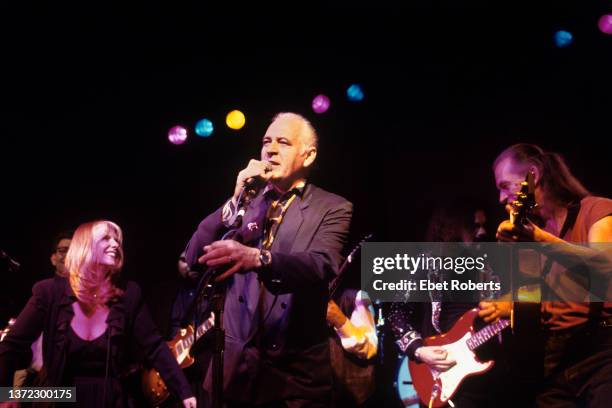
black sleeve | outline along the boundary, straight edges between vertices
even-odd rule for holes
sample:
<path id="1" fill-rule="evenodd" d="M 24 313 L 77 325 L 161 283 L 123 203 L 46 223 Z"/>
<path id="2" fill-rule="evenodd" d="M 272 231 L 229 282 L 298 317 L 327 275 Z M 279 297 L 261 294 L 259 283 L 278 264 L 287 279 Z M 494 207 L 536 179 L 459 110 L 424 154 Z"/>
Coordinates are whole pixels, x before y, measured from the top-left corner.
<path id="1" fill-rule="evenodd" d="M 211 214 L 206 217 L 200 224 L 187 245 L 185 252 L 185 261 L 192 269 L 197 270 L 197 268 L 201 267 L 197 262 L 198 258 L 203 255 L 203 247 L 219 239 L 228 228 L 222 223 L 222 214 L 223 206 Z"/>
<path id="2" fill-rule="evenodd" d="M 31 345 L 40 335 L 43 330 L 45 319 L 48 313 L 50 303 L 52 286 L 50 285 L 51 281 L 47 280 L 35 284 L 32 290 L 32 296 L 17 318 L 17 320 L 6 337 L 0 344 L 0 386 L 13 386 L 14 371 L 28 367 L 32 359 Z"/>
<path id="3" fill-rule="evenodd" d="M 419 327 L 417 321 L 418 317 L 416 311 L 419 304 L 411 302 L 398 301 L 391 304 L 388 319 L 395 341 L 401 352 L 405 354 L 411 359 L 415 359 L 414 353 L 416 349 L 424 345 L 420 331 L 416 329 Z"/>
<path id="4" fill-rule="evenodd" d="M 143 351 L 146 358 L 151 365 L 158 371 L 170 390 L 182 400 L 193 396 L 191 389 L 183 373 L 169 348 L 160 335 L 142 298 L 140 288 L 134 284 L 131 290 L 125 294 L 133 298 L 136 306 L 133 318 L 133 331 L 132 335 L 138 345 Z"/>

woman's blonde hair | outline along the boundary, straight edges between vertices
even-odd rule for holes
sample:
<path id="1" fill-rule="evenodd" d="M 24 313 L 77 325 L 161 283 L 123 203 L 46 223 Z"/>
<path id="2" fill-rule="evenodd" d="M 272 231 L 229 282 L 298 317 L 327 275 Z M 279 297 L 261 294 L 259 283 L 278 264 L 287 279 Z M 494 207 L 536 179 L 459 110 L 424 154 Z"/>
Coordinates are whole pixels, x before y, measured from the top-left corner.
<path id="1" fill-rule="evenodd" d="M 87 304 L 103 304 L 122 295 L 123 291 L 115 286 L 116 279 L 123 265 L 122 232 L 119 226 L 111 221 L 101 220 L 82 224 L 77 228 L 73 236 L 65 261 L 66 268 L 68 272 L 70 285 L 78 300 Z M 94 231 L 98 225 L 102 225 L 106 228 L 105 233 L 112 231 L 116 232 L 119 240 L 118 257 L 118 263 L 113 267 L 100 268 L 95 258 L 94 237 Z"/>

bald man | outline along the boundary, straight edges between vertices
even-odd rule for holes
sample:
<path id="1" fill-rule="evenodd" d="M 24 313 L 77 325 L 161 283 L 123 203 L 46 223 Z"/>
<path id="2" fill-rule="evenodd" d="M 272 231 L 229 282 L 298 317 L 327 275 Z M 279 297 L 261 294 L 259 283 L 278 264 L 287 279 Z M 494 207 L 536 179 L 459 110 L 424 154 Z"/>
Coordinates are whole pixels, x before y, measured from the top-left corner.
<path id="1" fill-rule="evenodd" d="M 306 118 L 294 113 L 280 113 L 273 120 L 263 137 L 260 160 L 254 159 L 238 174 L 232 197 L 224 205 L 201 222 L 186 249 L 186 261 L 193 266 L 200 265 L 220 271 L 217 280 L 227 283 L 224 320 L 226 334 L 224 369 L 225 398 L 228 406 L 321 407 L 330 406 L 332 374 L 330 367 L 326 317 L 329 281 L 336 275 L 342 259 L 341 252 L 347 238 L 353 205 L 342 197 L 325 191 L 308 182 L 307 177 L 317 156 L 317 134 Z M 235 224 L 245 184 L 252 185 L 254 181 L 262 185 L 248 206 L 237 235 L 241 241 L 220 239 Z M 208 393 L 211 389 L 211 373 L 209 369 L 203 386 Z"/>

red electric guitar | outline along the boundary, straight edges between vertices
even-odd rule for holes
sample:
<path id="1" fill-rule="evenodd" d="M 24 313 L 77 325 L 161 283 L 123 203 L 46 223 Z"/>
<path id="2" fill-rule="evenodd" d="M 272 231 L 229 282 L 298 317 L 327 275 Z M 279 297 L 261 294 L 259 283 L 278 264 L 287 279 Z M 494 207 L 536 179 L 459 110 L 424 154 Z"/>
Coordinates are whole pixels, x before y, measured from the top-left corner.
<path id="1" fill-rule="evenodd" d="M 428 406 L 437 408 L 444 406 L 457 390 L 464 379 L 469 376 L 482 373 L 490 369 L 494 365 L 493 361 L 480 362 L 474 353 L 477 348 L 499 333 L 511 323 L 507 320 L 500 320 L 487 326 L 476 332 L 474 330 L 474 321 L 478 315 L 478 309 L 474 308 L 465 313 L 455 324 L 451 330 L 445 334 L 430 337 L 424 340 L 424 345 L 441 347 L 447 351 L 448 357 L 455 360 L 456 364 L 446 371 L 440 372 L 430 367 L 427 364 L 409 360 L 409 368 L 414 387 L 423 403 Z"/>

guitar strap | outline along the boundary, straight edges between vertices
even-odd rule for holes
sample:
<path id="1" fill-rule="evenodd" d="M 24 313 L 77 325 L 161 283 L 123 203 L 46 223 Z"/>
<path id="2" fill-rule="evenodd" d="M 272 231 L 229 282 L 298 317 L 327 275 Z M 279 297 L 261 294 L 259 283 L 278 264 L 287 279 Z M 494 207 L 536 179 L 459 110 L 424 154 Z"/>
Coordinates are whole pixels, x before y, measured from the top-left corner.
<path id="1" fill-rule="evenodd" d="M 579 202 L 577 203 L 570 203 L 567 208 L 567 215 L 564 223 L 558 237 L 563 239 L 567 233 L 575 224 L 579 211 L 581 207 Z M 549 294 L 550 294 L 549 287 L 546 283 L 546 278 L 550 271 L 552 267 L 554 260 L 550 257 L 548 257 L 545 263 L 543 268 L 541 277 L 542 281 L 542 298 L 548 298 Z"/>
<path id="2" fill-rule="evenodd" d="M 570 203 L 568 206 L 566 219 L 559 235 L 559 237 L 563 239 L 563 238 L 567 233 L 575 224 L 579 211 L 581 207 L 580 202 L 576 203 Z"/>

